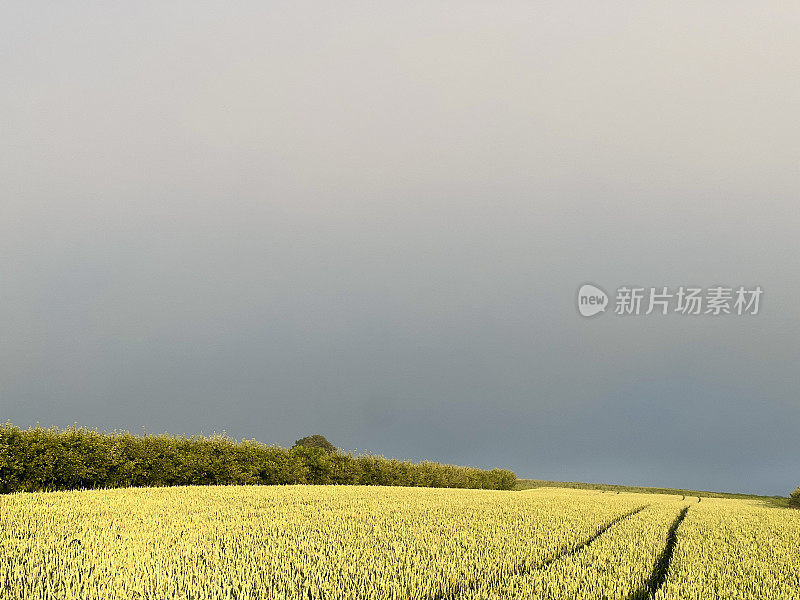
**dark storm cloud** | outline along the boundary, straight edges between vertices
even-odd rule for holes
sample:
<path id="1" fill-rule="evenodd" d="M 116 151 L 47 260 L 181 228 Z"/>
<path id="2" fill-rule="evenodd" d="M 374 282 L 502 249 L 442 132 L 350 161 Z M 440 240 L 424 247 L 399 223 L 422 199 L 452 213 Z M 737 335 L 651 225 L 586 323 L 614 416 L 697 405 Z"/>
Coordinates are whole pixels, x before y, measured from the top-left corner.
<path id="1" fill-rule="evenodd" d="M 788 456 L 800 426 L 798 391 L 798 169 L 800 49 L 797 14 L 751 3 L 678 5 L 629 3 L 362 3 L 241 3 L 236 8 L 156 3 L 112 6 L 102 3 L 6 6 L 0 24 L 0 417 L 24 426 L 35 423 L 191 433 L 219 431 L 284 444 L 316 431 L 340 445 L 398 456 L 514 468 L 520 476 L 784 493 L 800 483 L 800 472 Z M 761 285 L 766 291 L 758 317 L 579 318 L 574 291 L 586 280 L 604 286 Z"/>

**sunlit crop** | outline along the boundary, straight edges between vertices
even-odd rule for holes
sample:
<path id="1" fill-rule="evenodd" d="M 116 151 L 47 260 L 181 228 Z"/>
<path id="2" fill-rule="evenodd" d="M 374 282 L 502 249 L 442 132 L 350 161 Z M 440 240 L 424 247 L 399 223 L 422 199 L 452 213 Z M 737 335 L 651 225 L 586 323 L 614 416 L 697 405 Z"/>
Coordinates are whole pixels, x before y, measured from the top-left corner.
<path id="1" fill-rule="evenodd" d="M 766 507 L 756 501 L 715 499 L 704 499 L 701 503 L 692 507 L 690 517 L 682 524 L 675 552 L 665 584 L 657 595 L 658 600 L 742 600 L 747 599 L 800 600 L 800 511 Z"/>
<path id="2" fill-rule="evenodd" d="M 668 530 L 687 503 L 674 500 L 670 502 L 657 502 L 621 521 L 580 551 L 567 554 L 552 563 L 507 579 L 499 585 L 482 585 L 473 593 L 463 596 L 470 599 L 541 598 L 551 600 L 561 600 L 567 598 L 629 598 L 634 594 L 648 591 L 648 581 L 665 546 Z"/>
<path id="3" fill-rule="evenodd" d="M 716 597 L 694 593 L 698 586 L 718 576 L 728 579 L 732 589 L 777 591 L 771 596 L 726 595 L 719 598 L 793 598 L 790 586 L 798 581 L 786 570 L 798 561 L 800 515 L 787 510 L 759 508 L 747 502 L 703 500 L 674 496 L 549 489 L 516 492 L 448 489 L 345 486 L 213 486 L 15 494 L 0 497 L 0 599 L 168 599 L 370 599 L 471 600 L 487 598 L 631 598 L 634 593 L 647 592 L 664 554 L 670 531 L 684 508 L 691 507 L 676 533 L 678 541 L 666 582 L 658 593 L 660 599 Z M 717 545 L 734 557 L 729 565 L 717 555 Z M 724 524 L 739 534 L 715 532 Z M 698 551 L 713 559 L 703 565 Z M 709 575 L 693 579 L 692 570 Z M 737 561 L 751 567 L 733 568 Z"/>

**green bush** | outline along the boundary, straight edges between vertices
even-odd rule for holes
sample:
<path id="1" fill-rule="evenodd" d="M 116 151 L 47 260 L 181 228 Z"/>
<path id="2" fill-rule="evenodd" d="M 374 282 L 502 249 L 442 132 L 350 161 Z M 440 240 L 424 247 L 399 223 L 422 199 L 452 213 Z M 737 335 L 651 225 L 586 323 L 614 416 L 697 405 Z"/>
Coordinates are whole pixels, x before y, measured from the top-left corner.
<path id="1" fill-rule="evenodd" d="M 790 494 L 789 499 L 789 506 L 795 508 L 800 508 L 800 486 L 795 491 Z"/>
<path id="2" fill-rule="evenodd" d="M 338 451 L 336 447 L 323 436 L 316 433 L 315 435 L 307 436 L 296 441 L 293 448 L 301 447 L 299 446 L 314 448 L 318 448 L 329 454 L 334 454 Z"/>
<path id="3" fill-rule="evenodd" d="M 23 430 L 9 423 L 0 426 L 0 493 L 140 486 L 280 484 L 344 484 L 475 488 L 508 490 L 514 487 L 517 478 L 512 472 L 498 469 L 486 470 L 427 462 L 415 463 L 371 455 L 355 455 L 330 452 L 325 448 L 297 443 L 291 450 L 262 444 L 254 440 L 236 441 L 223 435 L 204 436 L 133 435 L 128 432 L 108 434 L 77 427 L 65 429 L 39 427 Z"/>

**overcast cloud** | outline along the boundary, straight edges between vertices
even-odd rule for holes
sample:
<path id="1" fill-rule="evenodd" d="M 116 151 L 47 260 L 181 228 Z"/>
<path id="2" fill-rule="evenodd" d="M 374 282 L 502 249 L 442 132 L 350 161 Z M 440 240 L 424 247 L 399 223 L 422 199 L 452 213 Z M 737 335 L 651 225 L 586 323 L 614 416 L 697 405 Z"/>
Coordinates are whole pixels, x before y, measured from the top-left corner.
<path id="1" fill-rule="evenodd" d="M 796 453 L 800 420 L 800 243 L 800 39 L 800 12 L 784 3 L 730 2 L 369 2 L 8 2 L 0 10 L 0 418 L 25 427 L 36 423 L 186 434 L 219 431 L 287 446 L 305 434 L 322 433 L 338 446 L 400 457 L 513 468 L 518 476 L 785 494 L 800 484 Z M 580 317 L 574 293 L 587 280 L 604 286 L 762 285 L 761 315 L 747 317 Z"/>

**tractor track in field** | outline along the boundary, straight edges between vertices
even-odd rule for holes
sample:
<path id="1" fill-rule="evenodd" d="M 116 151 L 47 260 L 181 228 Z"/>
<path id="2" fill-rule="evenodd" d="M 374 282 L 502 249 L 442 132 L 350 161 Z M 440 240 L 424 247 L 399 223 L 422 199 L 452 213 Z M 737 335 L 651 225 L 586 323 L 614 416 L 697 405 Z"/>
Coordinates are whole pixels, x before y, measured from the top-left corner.
<path id="1" fill-rule="evenodd" d="M 547 560 L 540 565 L 533 568 L 524 570 L 520 573 L 513 574 L 524 574 L 529 571 L 538 570 L 546 568 L 555 562 L 567 556 L 571 556 L 576 554 L 590 545 L 612 527 L 620 522 L 637 514 L 646 509 L 649 505 L 644 505 L 617 517 L 611 521 L 600 529 L 591 537 L 584 541 L 579 543 L 568 549 Z"/>
<path id="2" fill-rule="evenodd" d="M 677 541 L 677 533 L 678 529 L 688 513 L 689 505 L 682 509 L 682 510 L 669 529 L 666 544 L 658 558 L 649 579 L 644 586 L 629 596 L 626 600 L 648 600 L 654 597 L 665 581 L 668 573 L 669 568 Z"/>
<path id="3" fill-rule="evenodd" d="M 536 565 L 522 564 L 509 572 L 506 576 L 518 576 L 545 569 L 562 558 L 572 556 L 586 548 L 615 525 L 639 513 L 651 505 L 642 505 L 611 520 L 601 527 L 587 539 L 562 549 L 555 555 Z M 432 595 L 428 600 L 456 600 L 462 593 L 476 591 L 480 580 L 474 579 L 450 592 L 443 592 Z M 633 598 L 629 600 L 639 600 L 639 598 Z"/>

